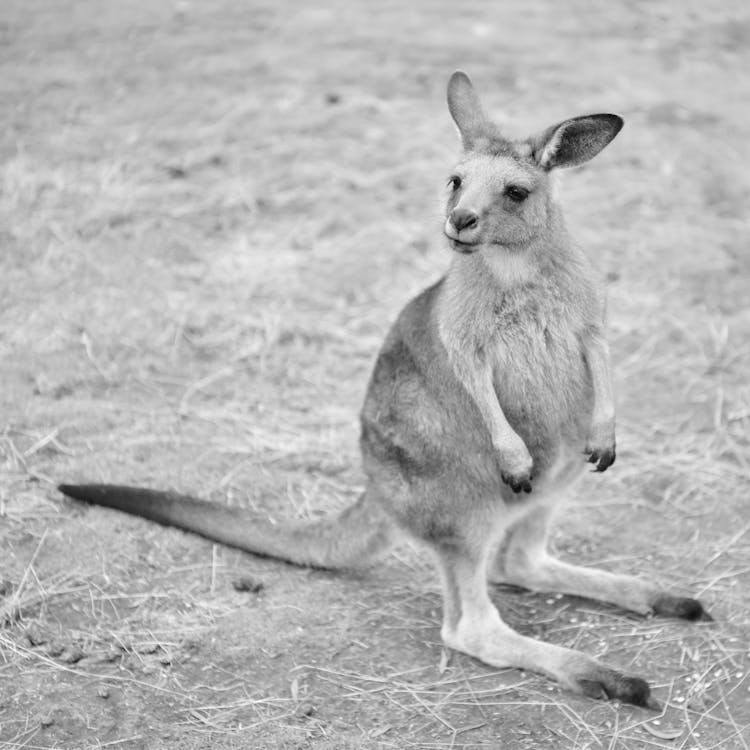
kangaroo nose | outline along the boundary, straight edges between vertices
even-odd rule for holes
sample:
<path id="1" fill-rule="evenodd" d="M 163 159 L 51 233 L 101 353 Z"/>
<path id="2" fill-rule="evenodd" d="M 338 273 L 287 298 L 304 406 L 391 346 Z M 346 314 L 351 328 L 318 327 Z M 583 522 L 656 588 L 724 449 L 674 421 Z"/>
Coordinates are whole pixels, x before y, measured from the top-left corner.
<path id="1" fill-rule="evenodd" d="M 478 216 L 473 210 L 462 208 L 456 208 L 451 211 L 449 218 L 450 222 L 458 232 L 475 226 L 478 222 Z"/>

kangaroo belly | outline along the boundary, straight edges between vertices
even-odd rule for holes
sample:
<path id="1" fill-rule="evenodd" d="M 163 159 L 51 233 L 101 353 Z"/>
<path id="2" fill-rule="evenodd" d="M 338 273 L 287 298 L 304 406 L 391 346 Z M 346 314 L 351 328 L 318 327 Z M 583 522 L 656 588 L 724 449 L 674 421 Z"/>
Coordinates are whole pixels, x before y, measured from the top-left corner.
<path id="1" fill-rule="evenodd" d="M 591 380 L 585 360 L 580 336 L 569 321 L 559 319 L 544 321 L 526 321 L 522 327 L 508 326 L 503 329 L 496 342 L 495 388 L 498 400 L 509 423 L 524 441 L 540 468 L 550 464 L 565 446 L 582 452 L 593 403 Z"/>

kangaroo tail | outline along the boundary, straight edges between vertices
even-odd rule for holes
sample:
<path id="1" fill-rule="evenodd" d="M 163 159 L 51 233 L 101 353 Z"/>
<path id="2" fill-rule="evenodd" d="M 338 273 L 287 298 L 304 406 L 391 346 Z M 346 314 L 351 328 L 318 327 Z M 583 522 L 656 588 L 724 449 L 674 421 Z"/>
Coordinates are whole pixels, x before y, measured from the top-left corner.
<path id="1" fill-rule="evenodd" d="M 134 487 L 103 484 L 63 485 L 57 489 L 69 497 L 92 504 L 109 507 L 165 525 L 192 532 L 213 541 L 257 555 L 271 557 L 302 566 L 332 569 L 363 567 L 391 547 L 393 525 L 383 511 L 364 493 L 355 504 L 336 515 L 313 521 L 286 521 L 278 523 L 256 518 L 239 508 L 220 505 L 185 495 Z"/>

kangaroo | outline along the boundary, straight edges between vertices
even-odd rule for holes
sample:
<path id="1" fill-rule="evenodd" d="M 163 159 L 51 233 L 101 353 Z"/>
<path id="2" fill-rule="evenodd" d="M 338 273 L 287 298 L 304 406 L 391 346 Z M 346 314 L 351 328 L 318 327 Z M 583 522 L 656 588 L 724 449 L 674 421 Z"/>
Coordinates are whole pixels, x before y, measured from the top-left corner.
<path id="1" fill-rule="evenodd" d="M 547 534 L 553 511 L 589 462 L 601 473 L 615 462 L 615 418 L 605 326 L 605 291 L 581 251 L 569 239 L 551 182 L 552 171 L 588 162 L 615 138 L 624 122 L 617 114 L 595 114 L 569 119 L 522 140 L 509 140 L 486 115 L 468 75 L 457 70 L 446 88 L 449 110 L 461 137 L 463 152 L 448 181 L 444 233 L 454 253 L 447 274 L 408 303 L 389 332 L 375 363 L 361 413 L 361 449 L 367 484 L 360 500 L 337 516 L 322 520 L 274 524 L 248 516 L 244 511 L 173 493 L 110 485 L 61 485 L 59 489 L 72 498 L 113 508 L 186 530 L 250 553 L 321 568 L 354 568 L 369 564 L 387 551 L 401 531 L 433 550 L 442 579 L 444 608 L 441 635 L 446 645 L 498 668 L 516 667 L 547 675 L 566 689 L 594 698 L 615 699 L 646 707 L 658 707 L 645 680 L 616 671 L 584 653 L 523 636 L 504 623 L 488 594 L 488 581 L 602 600 L 643 615 L 657 614 L 694 620 L 711 618 L 698 600 L 669 594 L 653 581 L 586 568 L 556 559 L 547 551 Z"/>

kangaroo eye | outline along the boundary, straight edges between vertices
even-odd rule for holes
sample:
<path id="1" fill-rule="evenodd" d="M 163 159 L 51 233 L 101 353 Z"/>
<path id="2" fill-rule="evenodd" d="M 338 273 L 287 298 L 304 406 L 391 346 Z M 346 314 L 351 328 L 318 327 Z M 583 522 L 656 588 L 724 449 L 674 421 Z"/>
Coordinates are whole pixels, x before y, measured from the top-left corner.
<path id="1" fill-rule="evenodd" d="M 452 189 L 454 191 L 458 190 L 461 187 L 462 181 L 459 175 L 453 175 L 448 179 L 448 184 Z"/>
<path id="2" fill-rule="evenodd" d="M 514 202 L 519 203 L 525 201 L 528 196 L 530 191 L 528 189 L 514 185 L 508 185 L 505 190 L 505 195 Z"/>

